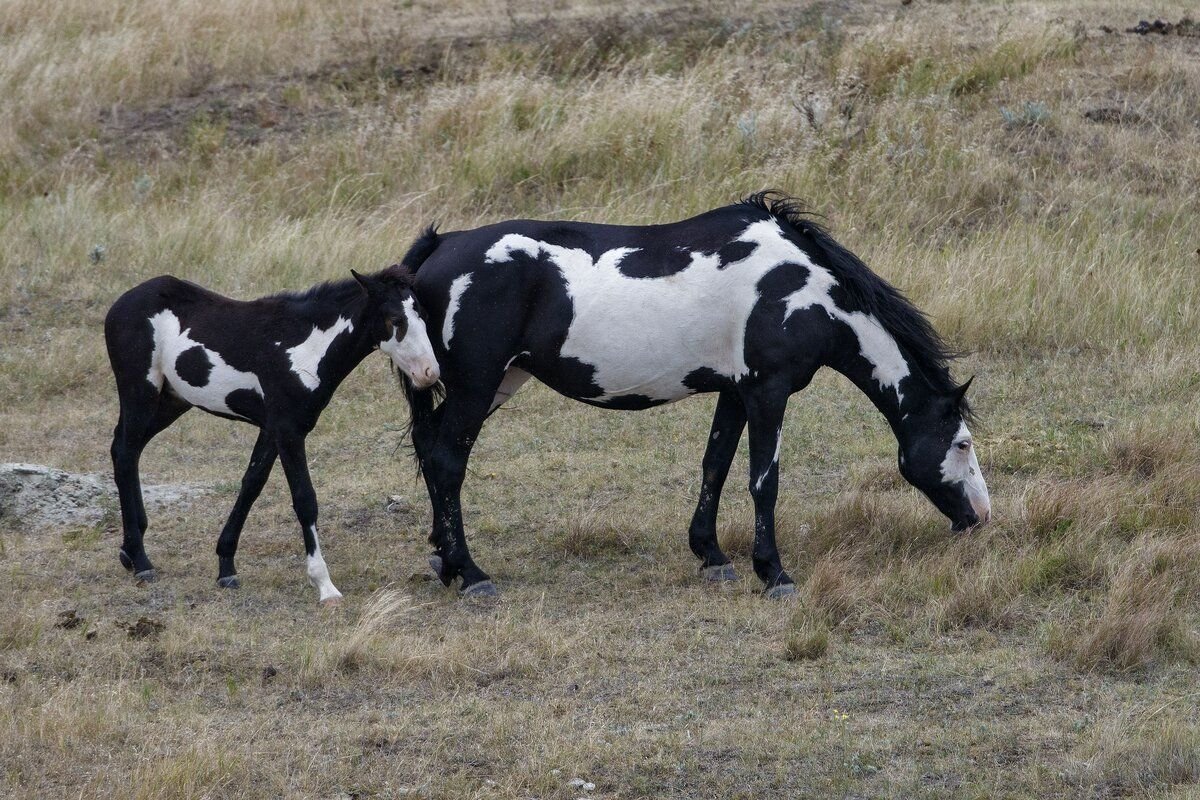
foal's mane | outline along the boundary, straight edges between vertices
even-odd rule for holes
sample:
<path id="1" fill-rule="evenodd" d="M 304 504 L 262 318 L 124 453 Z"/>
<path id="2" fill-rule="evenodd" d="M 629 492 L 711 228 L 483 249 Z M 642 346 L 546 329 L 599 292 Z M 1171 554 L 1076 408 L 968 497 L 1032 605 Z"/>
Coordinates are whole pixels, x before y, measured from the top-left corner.
<path id="1" fill-rule="evenodd" d="M 855 255 L 837 242 L 822 225 L 814 220 L 815 214 L 800 200 L 777 191 L 767 190 L 747 196 L 740 204 L 765 212 L 801 235 L 810 246 L 819 263 L 834 273 L 843 289 L 860 310 L 875 316 L 883 327 L 890 333 L 907 356 L 915 372 L 923 376 L 931 388 L 939 394 L 951 395 L 957 387 L 950 375 L 950 363 L 961 354 L 948 346 L 931 324 L 926 314 L 916 307 L 903 293 L 876 274 Z M 965 416 L 970 415 L 965 400 L 960 408 Z"/>
<path id="2" fill-rule="evenodd" d="M 362 290 L 356 279 L 350 278 L 326 281 L 301 290 L 283 291 L 271 294 L 269 298 L 302 303 L 327 301 L 336 304 L 343 304 L 354 298 Z M 401 264 L 393 264 L 368 276 L 410 289 L 416 279 L 410 267 Z"/>

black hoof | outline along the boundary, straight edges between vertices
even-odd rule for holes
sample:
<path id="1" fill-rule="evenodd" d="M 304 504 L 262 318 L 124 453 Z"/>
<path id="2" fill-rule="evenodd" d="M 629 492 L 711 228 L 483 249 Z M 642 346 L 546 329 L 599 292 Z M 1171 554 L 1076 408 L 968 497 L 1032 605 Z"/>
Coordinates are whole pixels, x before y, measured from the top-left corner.
<path id="1" fill-rule="evenodd" d="M 782 600 L 793 597 L 798 593 L 794 583 L 786 583 L 784 584 L 779 584 L 766 590 L 766 595 L 768 599 L 775 600 Z"/>
<path id="2" fill-rule="evenodd" d="M 738 581 L 738 577 L 732 563 L 714 565 L 700 568 L 700 576 L 707 582 L 717 583 Z"/>
<path id="3" fill-rule="evenodd" d="M 444 574 L 444 562 L 440 555 L 436 553 L 428 557 L 428 564 L 437 579 L 442 582 L 444 586 L 449 586 L 450 582 Z"/>
<path id="4" fill-rule="evenodd" d="M 155 569 L 151 568 L 134 573 L 138 582 L 151 583 L 158 581 L 158 577 Z"/>
<path id="5" fill-rule="evenodd" d="M 134 567 L 132 559 L 128 555 L 123 549 L 120 549 L 118 555 L 121 564 L 126 571 L 132 572 Z"/>
<path id="6" fill-rule="evenodd" d="M 463 588 L 460 592 L 461 596 L 465 598 L 499 598 L 500 594 L 499 590 L 491 580 L 484 580 Z"/>
<path id="7" fill-rule="evenodd" d="M 229 589 L 236 589 L 240 588 L 240 578 L 236 575 L 232 575 L 228 576 L 217 578 L 217 584 L 220 588 Z"/>

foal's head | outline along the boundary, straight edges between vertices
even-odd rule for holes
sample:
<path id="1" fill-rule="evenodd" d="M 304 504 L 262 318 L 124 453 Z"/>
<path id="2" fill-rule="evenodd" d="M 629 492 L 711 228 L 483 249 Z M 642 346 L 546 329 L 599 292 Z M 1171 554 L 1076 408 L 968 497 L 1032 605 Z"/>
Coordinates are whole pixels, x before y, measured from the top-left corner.
<path id="1" fill-rule="evenodd" d="M 950 519 L 954 530 L 963 531 L 990 520 L 990 500 L 987 487 L 979 465 L 971 434 L 966 423 L 969 412 L 964 397 L 971 381 L 967 382 L 946 396 L 935 395 L 920 412 L 911 412 L 906 416 L 899 454 L 899 467 L 903 476 L 930 499 L 938 509 Z"/>
<path id="2" fill-rule="evenodd" d="M 361 275 L 353 270 L 350 271 L 366 293 L 368 304 L 364 322 L 380 349 L 387 354 L 400 372 L 418 389 L 428 388 L 437 382 L 440 376 L 440 368 L 433 351 L 417 301 L 412 291 L 412 276 L 398 267 L 391 267 L 373 275 Z"/>

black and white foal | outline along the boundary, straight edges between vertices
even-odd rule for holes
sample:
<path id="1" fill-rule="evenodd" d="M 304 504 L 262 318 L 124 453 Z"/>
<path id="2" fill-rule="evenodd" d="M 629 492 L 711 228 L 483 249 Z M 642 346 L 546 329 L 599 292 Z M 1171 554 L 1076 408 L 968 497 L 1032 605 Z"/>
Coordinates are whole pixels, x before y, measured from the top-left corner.
<path id="1" fill-rule="evenodd" d="M 233 559 L 244 522 L 278 458 L 282 462 L 304 539 L 308 577 L 323 604 L 336 604 L 342 596 L 332 582 L 321 552 L 317 529 L 318 506 L 306 463 L 305 439 L 342 380 L 373 350 L 381 348 L 414 387 L 430 387 L 439 379 L 439 367 L 411 288 L 412 276 L 404 267 L 394 266 L 375 274 L 319 285 L 302 293 L 285 293 L 245 302 L 230 299 L 169 275 L 154 278 L 125 293 L 114 304 L 105 319 L 105 338 L 120 400 L 120 417 L 113 436 L 112 454 L 123 522 L 122 564 L 145 581 L 157 577 L 142 543 L 147 524 L 139 477 L 139 457 L 148 442 L 193 406 L 223 417 L 248 422 L 261 428 L 238 497 L 218 540 L 219 585 L 230 589 L 240 585 Z"/>
<path id="2" fill-rule="evenodd" d="M 806 387 L 819 367 L 828 366 L 846 375 L 883 413 L 899 441 L 899 471 L 962 531 L 989 519 L 990 501 L 967 428 L 966 385 L 953 384 L 948 368 L 951 354 L 921 312 L 810 219 L 796 201 L 773 193 L 760 193 L 740 203 L 673 224 L 637 227 L 564 222 L 515 221 L 440 235 L 431 230 L 414 245 L 405 263 L 417 269 L 414 290 L 427 313 L 447 395 L 435 409 L 433 392 L 412 390 L 413 440 L 434 506 L 431 562 L 446 585 L 461 576 L 464 593 L 495 593 L 488 576 L 472 562 L 464 536 L 459 494 L 469 453 L 485 419 L 532 376 L 568 397 L 609 409 L 643 409 L 702 392 L 720 393 L 703 464 L 703 481 L 688 538 L 705 576 L 712 580 L 733 579 L 733 567 L 716 540 L 716 519 L 721 490 L 744 427 L 750 426 L 750 491 L 755 507 L 754 569 L 772 597 L 795 591 L 776 550 L 774 516 L 784 413 L 790 395 Z"/>

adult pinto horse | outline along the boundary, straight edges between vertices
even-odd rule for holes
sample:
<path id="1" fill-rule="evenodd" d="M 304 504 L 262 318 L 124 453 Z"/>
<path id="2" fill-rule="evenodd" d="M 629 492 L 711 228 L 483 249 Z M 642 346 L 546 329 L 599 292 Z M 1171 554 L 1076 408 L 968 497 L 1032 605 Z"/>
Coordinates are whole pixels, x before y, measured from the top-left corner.
<path id="1" fill-rule="evenodd" d="M 737 577 L 715 534 L 720 493 L 744 427 L 749 424 L 750 491 L 755 505 L 754 569 L 772 598 L 795 592 L 776 548 L 774 519 L 784 412 L 790 395 L 806 387 L 819 367 L 829 366 L 847 376 L 884 414 L 899 443 L 899 469 L 961 532 L 989 519 L 990 503 L 968 428 L 967 387 L 951 381 L 949 350 L 920 311 L 809 218 L 798 200 L 764 191 L 741 202 L 677 223 L 638 227 L 570 222 L 509 221 L 473 230 L 439 234 L 431 228 L 411 247 L 404 264 L 416 270 L 415 292 L 427 314 L 444 385 L 445 399 L 435 406 L 436 393 L 409 389 L 413 444 L 429 490 L 433 511 L 431 564 L 446 586 L 460 576 L 465 594 L 496 594 L 488 575 L 471 560 L 464 535 L 459 495 L 469 454 L 484 420 L 533 376 L 567 397 L 607 409 L 638 410 L 708 391 L 720 393 L 703 462 L 703 480 L 688 543 L 710 581 Z"/>
<path id="2" fill-rule="evenodd" d="M 147 443 L 194 406 L 218 416 L 250 423 L 261 428 L 234 507 L 217 541 L 218 586 L 235 589 L 240 584 L 234 560 L 242 527 L 277 458 L 282 462 L 305 543 L 307 574 L 323 605 L 335 605 L 342 597 L 331 579 L 319 545 L 317 527 L 318 504 L 308 471 L 304 441 L 340 383 L 371 351 L 382 349 L 407 382 L 423 388 L 436 384 L 440 372 L 412 288 L 412 274 L 397 265 L 376 273 L 319 285 L 303 292 L 279 294 L 247 302 L 230 299 L 173 276 L 156 277 L 126 292 L 112 306 L 105 319 L 105 337 L 121 406 L 111 449 L 123 523 L 122 565 L 145 582 L 157 578 L 143 545 L 147 523 L 139 477 L 139 458 Z"/>

